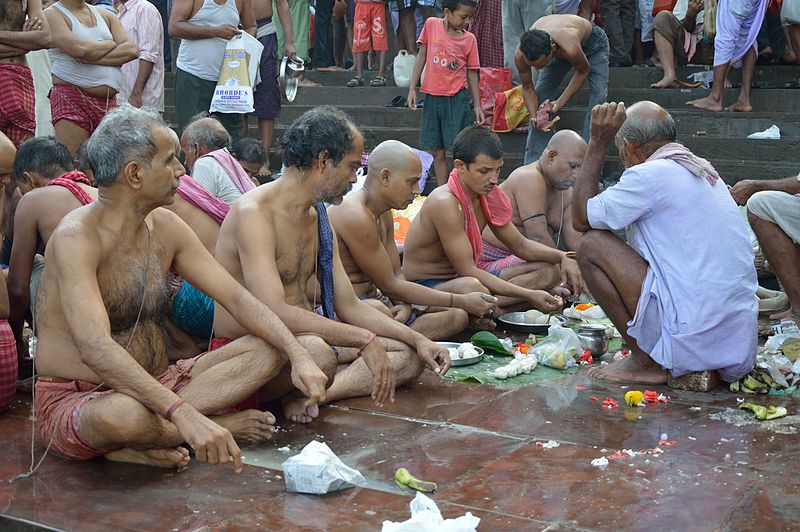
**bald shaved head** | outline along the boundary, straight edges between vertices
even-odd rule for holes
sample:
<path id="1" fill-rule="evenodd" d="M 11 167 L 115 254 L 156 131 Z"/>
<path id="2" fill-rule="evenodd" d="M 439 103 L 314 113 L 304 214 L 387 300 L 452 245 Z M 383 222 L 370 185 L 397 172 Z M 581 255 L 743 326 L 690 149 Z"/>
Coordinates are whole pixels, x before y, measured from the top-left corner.
<path id="1" fill-rule="evenodd" d="M 16 154 L 16 148 L 12 141 L 7 138 L 4 134 L 0 133 L 0 184 L 6 186 L 10 184 L 13 173 L 13 165 Z"/>
<path id="2" fill-rule="evenodd" d="M 395 140 L 388 140 L 381 143 L 369 154 L 368 172 L 365 187 L 371 195 L 378 196 L 391 208 L 401 210 L 408 206 L 420 192 L 419 183 L 422 171 L 422 165 L 418 156 L 410 147 L 403 143 Z"/>
<path id="3" fill-rule="evenodd" d="M 378 145 L 369 155 L 368 172 L 368 180 L 373 179 L 380 174 L 383 169 L 387 169 L 391 172 L 408 171 L 414 173 L 415 168 L 418 175 L 422 172 L 421 164 L 416 154 L 408 145 L 396 140 L 386 140 Z"/>
<path id="4" fill-rule="evenodd" d="M 553 149 L 557 150 L 564 149 L 568 149 L 574 146 L 586 146 L 586 142 L 576 131 L 565 129 L 557 132 L 553 135 L 547 145 L 547 149 Z"/>

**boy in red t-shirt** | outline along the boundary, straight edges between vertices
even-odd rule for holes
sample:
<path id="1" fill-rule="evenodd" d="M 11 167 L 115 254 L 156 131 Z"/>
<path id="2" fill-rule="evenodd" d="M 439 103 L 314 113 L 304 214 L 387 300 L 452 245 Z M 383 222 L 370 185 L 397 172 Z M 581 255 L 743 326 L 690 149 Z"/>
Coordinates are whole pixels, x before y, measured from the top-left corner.
<path id="1" fill-rule="evenodd" d="M 485 118 L 480 106 L 478 70 L 480 66 L 476 37 L 464 29 L 476 11 L 477 0 L 443 0 L 444 19 L 428 18 L 417 42 L 419 48 L 409 87 L 408 104 L 410 109 L 416 110 L 417 95 L 416 87 L 426 63 L 427 68 L 420 92 L 426 94 L 420 132 L 420 147 L 432 153 L 434 157 L 434 166 L 438 185 L 445 184 L 449 172 L 446 151 L 452 149 L 453 140 L 460 131 L 473 123 L 481 124 Z M 472 110 L 467 89 L 476 104 Z"/>
<path id="2" fill-rule="evenodd" d="M 379 71 L 377 76 L 371 80 L 370 86 L 385 86 L 386 55 L 388 50 L 388 42 L 386 30 L 386 8 L 383 0 L 357 0 L 355 11 L 354 22 L 352 52 L 355 60 L 356 76 L 347 83 L 348 87 L 364 86 L 363 75 L 363 68 L 364 58 L 370 50 L 370 43 L 379 56 Z"/>

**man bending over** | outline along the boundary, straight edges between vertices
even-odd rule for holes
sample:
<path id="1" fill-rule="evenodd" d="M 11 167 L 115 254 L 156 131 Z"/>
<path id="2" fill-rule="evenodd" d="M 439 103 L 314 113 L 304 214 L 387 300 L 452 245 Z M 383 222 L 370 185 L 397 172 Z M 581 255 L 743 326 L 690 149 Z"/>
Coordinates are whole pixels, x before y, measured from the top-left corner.
<path id="1" fill-rule="evenodd" d="M 571 130 L 561 130 L 553 136 L 538 161 L 514 170 L 499 187 L 510 199 L 513 211 L 512 223 L 526 238 L 557 249 L 575 250 L 580 233 L 573 230 L 570 205 L 573 187 L 586 150 L 586 143 L 581 136 Z M 501 259 L 511 254 L 487 228 L 483 230 L 484 241 L 483 252 L 484 261 Z"/>
<path id="2" fill-rule="evenodd" d="M 676 142 L 675 124 L 668 112 L 653 102 L 642 101 L 633 105 L 627 113 L 623 104 L 606 103 L 593 109 L 591 138 L 573 195 L 573 225 L 583 233 L 578 246 L 579 263 L 588 287 L 622 335 L 633 354 L 623 360 L 591 369 L 589 374 L 596 379 L 657 384 L 691 372 L 714 370 L 726 381 L 736 381 L 752 370 L 757 347 L 757 303 L 754 295 L 757 285 L 754 258 L 745 223 L 726 187 L 711 164 Z M 618 184 L 599 194 L 598 184 L 603 161 L 613 139 L 626 169 Z M 627 243 L 611 232 L 625 228 Z"/>
<path id="3" fill-rule="evenodd" d="M 329 224 L 324 203 L 339 204 L 355 180 L 363 152 L 363 137 L 346 115 L 335 108 L 322 106 L 306 112 L 294 122 L 282 137 L 284 172 L 281 178 L 249 192 L 233 205 L 221 229 L 215 257 L 239 281 L 272 309 L 294 334 L 312 335 L 309 350 L 316 363 L 332 381 L 325 395 L 329 401 L 371 394 L 377 405 L 393 399 L 395 386 L 417 377 L 426 366 L 441 376 L 451 366 L 447 350 L 357 298 L 339 257 L 337 242 Z M 309 422 L 318 415 L 318 408 L 306 399 L 307 393 L 289 381 L 289 368 L 270 384 L 265 399 L 281 398 L 285 417 L 298 422 Z M 226 309 L 216 305 L 216 336 L 234 340 L 248 333 L 241 322 Z M 310 279 L 312 283 L 310 301 L 307 293 Z M 315 289 L 317 279 L 322 289 Z"/>
<path id="4" fill-rule="evenodd" d="M 274 314 L 227 274 L 206 250 L 188 226 L 174 214 L 158 207 L 171 203 L 183 170 L 177 158 L 180 148 L 157 112 L 123 106 L 105 116 L 86 149 L 97 180 L 99 200 L 67 214 L 51 237 L 45 256 L 47 264 L 39 290 L 35 333 L 38 337 L 35 407 L 43 441 L 66 458 L 85 459 L 105 455 L 107 459 L 167 467 L 187 465 L 189 452 L 179 445 L 185 442 L 194 448 L 198 460 L 214 464 L 234 462 L 235 471 L 241 471 L 241 454 L 234 440 L 263 441 L 272 435 L 273 415 L 255 410 L 229 412 L 275 376 L 288 359 L 293 369 L 293 382 L 315 403 L 324 399 L 325 375 L 313 364 L 307 352 Z M 163 324 L 166 302 L 166 280 L 170 267 L 226 307 L 242 327 L 256 332 L 218 349 L 169 366 Z"/>
<path id="5" fill-rule="evenodd" d="M 502 145 L 497 135 L 484 127 L 474 126 L 463 130 L 455 139 L 453 154 L 456 163 L 447 183 L 432 192 L 408 231 L 405 247 L 403 269 L 407 278 L 430 288 L 459 277 L 474 277 L 493 294 L 500 297 L 498 305 L 507 311 L 509 306 L 534 307 L 549 312 L 559 308 L 563 301 L 543 291 L 554 288 L 561 280 L 577 293 L 582 283 L 576 262 L 563 252 L 526 239 L 511 222 L 512 211 L 509 199 L 497 186 L 503 159 Z M 483 261 L 483 242 L 480 232 L 487 226 L 503 244 L 515 254 L 496 261 Z"/>
<path id="6" fill-rule="evenodd" d="M 399 141 L 387 140 L 376 147 L 370 155 L 367 177 L 363 189 L 345 198 L 342 204 L 329 208 L 330 222 L 337 235 L 342 263 L 359 298 L 378 303 L 378 307 L 430 339 L 445 339 L 463 330 L 467 324 L 467 314 L 480 318 L 493 309 L 496 300 L 476 279 L 460 278 L 444 283 L 433 290 L 406 280 L 401 268 L 401 264 L 394 238 L 392 209 L 404 210 L 419 193 L 419 182 L 422 166 L 418 157 L 412 149 Z M 412 310 L 411 304 L 423 306 L 428 311 Z"/>

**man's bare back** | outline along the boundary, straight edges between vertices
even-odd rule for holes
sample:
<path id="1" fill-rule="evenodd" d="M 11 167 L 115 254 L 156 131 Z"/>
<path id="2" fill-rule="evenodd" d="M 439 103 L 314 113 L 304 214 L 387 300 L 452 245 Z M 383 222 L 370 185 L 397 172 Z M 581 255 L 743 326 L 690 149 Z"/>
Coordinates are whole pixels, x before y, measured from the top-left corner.
<path id="1" fill-rule="evenodd" d="M 170 226 L 180 222 L 175 215 L 164 210 L 154 210 L 146 220 L 149 230 L 143 226 L 136 235 L 120 235 L 104 227 L 93 205 L 68 213 L 54 235 L 61 233 L 58 243 L 59 249 L 48 248 L 44 258 L 48 264 L 39 289 L 35 332 L 38 338 L 37 353 L 37 368 L 40 374 L 68 379 L 100 383 L 101 379 L 84 363 L 69 330 L 64 305 L 59 296 L 60 261 L 50 259 L 56 253 L 69 253 L 83 261 L 96 261 L 98 289 L 107 312 L 112 338 L 124 347 L 128 346 L 127 352 L 151 375 L 160 375 L 168 365 L 166 349 L 166 335 L 163 325 L 167 302 L 167 273 L 173 261 L 175 249 L 169 242 Z M 92 323 L 86 326 L 96 327 L 100 325 Z M 141 318 L 136 321 L 141 308 Z"/>
<path id="2" fill-rule="evenodd" d="M 35 222 L 38 234 L 37 253 L 43 254 L 47 244 L 53 232 L 61 221 L 67 214 L 83 205 L 69 190 L 59 186 L 50 186 L 30 191 L 21 198 L 18 204 L 15 228 L 20 225 L 20 215 Z M 93 199 L 97 199 L 97 189 L 82 183 L 76 184 Z"/>
<path id="3" fill-rule="evenodd" d="M 210 253 L 214 254 L 220 228 L 216 221 L 203 211 L 196 207 L 179 195 L 176 194 L 173 204 L 163 207 L 173 212 L 191 227 L 194 232 L 202 242 L 204 246 Z"/>
<path id="4" fill-rule="evenodd" d="M 583 18 L 576 15 L 548 15 L 537 20 L 531 28 L 541 30 L 547 32 L 557 47 L 554 53 L 555 57 L 567 59 L 569 56 L 559 53 L 577 46 L 579 50 L 582 43 L 588 38 L 592 31 L 592 23 Z"/>

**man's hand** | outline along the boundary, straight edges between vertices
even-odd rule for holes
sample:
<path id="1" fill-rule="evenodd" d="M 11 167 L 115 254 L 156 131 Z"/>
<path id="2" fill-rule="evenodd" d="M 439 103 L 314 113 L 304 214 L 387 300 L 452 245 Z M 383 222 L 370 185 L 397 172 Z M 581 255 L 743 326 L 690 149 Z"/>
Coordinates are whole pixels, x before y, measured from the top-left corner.
<path id="1" fill-rule="evenodd" d="M 242 469 L 241 453 L 230 432 L 200 413 L 188 403 L 184 403 L 175 410 L 172 416 L 172 421 L 185 441 L 195 450 L 196 458 L 201 462 L 206 462 L 210 464 L 225 464 L 233 461 L 235 470 L 238 474 Z"/>
<path id="2" fill-rule="evenodd" d="M 307 407 L 319 404 L 325 400 L 325 392 L 328 379 L 324 372 L 319 368 L 307 352 L 306 355 L 301 357 L 295 357 L 291 363 L 291 377 L 293 385 L 309 399 L 305 402 Z"/>
<path id="3" fill-rule="evenodd" d="M 482 109 L 481 108 L 476 106 L 474 110 L 475 120 L 475 124 L 478 125 L 482 125 L 485 120 L 485 115 Z"/>
<path id="4" fill-rule="evenodd" d="M 577 262 L 573 259 L 569 258 L 565 255 L 562 260 L 560 270 L 561 270 L 562 284 L 568 286 L 573 294 L 577 296 L 581 294 L 583 286 L 583 279 Z"/>
<path id="5" fill-rule="evenodd" d="M 408 304 L 398 304 L 391 307 L 390 311 L 394 320 L 400 323 L 405 324 L 411 315 L 412 311 L 412 306 Z"/>
<path id="6" fill-rule="evenodd" d="M 417 109 L 416 105 L 417 95 L 416 91 L 414 88 L 410 88 L 409 91 L 407 99 L 408 105 L 408 107 L 412 110 L 416 111 Z"/>
<path id="7" fill-rule="evenodd" d="M 236 36 L 240 34 L 240 30 L 234 26 L 227 24 L 223 24 L 215 28 L 215 37 L 222 38 L 222 39 L 229 40 Z"/>
<path id="8" fill-rule="evenodd" d="M 283 48 L 283 55 L 291 59 L 295 59 L 297 55 L 296 48 L 292 42 L 286 42 Z"/>
<path id="9" fill-rule="evenodd" d="M 451 365 L 451 361 L 448 350 L 431 341 L 424 337 L 422 337 L 415 346 L 419 358 L 438 376 L 443 377 L 449 369 Z"/>
<path id="10" fill-rule="evenodd" d="M 386 352 L 378 339 L 374 337 L 362 350 L 361 358 L 362 358 L 372 373 L 374 382 L 371 397 L 377 406 L 381 406 L 387 401 L 394 402 L 395 375 L 393 366 Z"/>
<path id="11" fill-rule="evenodd" d="M 688 0 L 687 15 L 689 17 L 696 17 L 699 12 L 704 9 L 704 0 Z"/>
<path id="12" fill-rule="evenodd" d="M 37 17 L 33 17 L 26 20 L 23 25 L 22 31 L 37 31 L 41 29 L 43 25 L 41 19 Z"/>
<path id="13" fill-rule="evenodd" d="M 551 313 L 562 309 L 564 305 L 564 300 L 558 296 L 554 296 L 542 290 L 535 290 L 533 295 L 529 300 L 534 307 L 542 312 Z"/>
<path id="14" fill-rule="evenodd" d="M 479 317 L 483 317 L 495 309 L 497 302 L 497 298 L 489 294 L 478 292 L 475 292 L 463 295 L 456 295 L 455 297 L 459 299 L 458 303 L 460 307 L 471 315 Z"/>
<path id="15" fill-rule="evenodd" d="M 738 205 L 745 205 L 752 195 L 760 190 L 758 185 L 758 181 L 752 180 L 744 180 L 735 184 L 730 190 L 730 194 Z"/>
<path id="16" fill-rule="evenodd" d="M 141 108 L 142 104 L 142 96 L 141 92 L 132 92 L 128 99 L 128 103 L 132 106 L 137 108 Z"/>
<path id="17" fill-rule="evenodd" d="M 597 105 L 592 109 L 590 132 L 590 140 L 602 142 L 610 143 L 626 119 L 626 112 L 624 103 L 616 103 L 611 102 Z"/>

